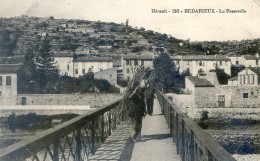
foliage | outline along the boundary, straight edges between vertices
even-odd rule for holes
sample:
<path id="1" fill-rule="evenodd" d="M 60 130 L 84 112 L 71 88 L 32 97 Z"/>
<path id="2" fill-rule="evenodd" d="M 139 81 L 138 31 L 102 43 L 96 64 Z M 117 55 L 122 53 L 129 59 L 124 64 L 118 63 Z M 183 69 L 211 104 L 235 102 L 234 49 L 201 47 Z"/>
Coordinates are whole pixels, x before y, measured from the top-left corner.
<path id="1" fill-rule="evenodd" d="M 117 79 L 117 84 L 122 87 L 127 87 L 128 83 L 128 81 L 123 78 L 124 77 L 118 76 Z"/>
<path id="2" fill-rule="evenodd" d="M 157 86 L 161 87 L 165 89 L 169 89 L 175 87 L 176 83 L 176 79 L 177 73 L 175 69 L 175 65 L 171 60 L 169 55 L 165 53 L 161 53 L 159 56 L 154 59 L 153 63 L 154 71 L 153 69 L 153 74 L 151 74 L 155 77 L 153 78 L 157 85 Z"/>
<path id="3" fill-rule="evenodd" d="M 226 74 L 228 73 L 225 73 L 224 69 L 221 69 L 217 67 L 216 68 L 215 70 L 209 70 L 212 71 L 216 72 L 217 77 L 219 82 L 219 84 L 228 84 L 228 80 L 230 77 L 230 75 Z"/>
<path id="4" fill-rule="evenodd" d="M 18 93 L 28 93 L 32 94 L 39 93 L 40 89 L 40 88 L 37 82 L 36 81 L 37 76 L 38 76 L 34 57 L 34 51 L 32 48 L 28 48 L 26 52 L 25 59 L 25 61 L 23 65 L 20 69 L 18 73 Z"/>
<path id="5" fill-rule="evenodd" d="M 75 78 L 67 76 L 62 76 L 58 79 L 57 83 L 57 87 L 56 92 L 59 93 L 90 93 L 94 92 L 111 93 L 118 93 L 119 91 L 119 90 L 110 84 L 107 80 L 99 79 L 94 79 L 94 73 L 90 72 L 78 78 Z"/>
<path id="6" fill-rule="evenodd" d="M 245 69 L 245 66 L 243 65 L 236 66 L 232 65 L 231 68 L 231 77 L 234 77 L 238 75 L 238 73 L 244 69 Z"/>
<path id="7" fill-rule="evenodd" d="M 6 30 L 8 29 L 2 30 L 0 32 L 0 50 L 4 52 L 0 52 L 0 56 L 12 56 L 13 54 L 13 50 L 15 49 L 18 39 L 22 34 L 22 33 L 21 29 L 17 28 L 16 29 L 15 31 Z"/>
<path id="8" fill-rule="evenodd" d="M 54 63 L 53 54 L 50 49 L 49 39 L 45 39 L 41 42 L 38 53 L 39 54 L 36 58 L 36 65 L 37 75 L 36 80 L 39 84 L 40 88 L 43 89 L 42 93 L 52 93 L 55 87 L 55 81 L 57 80 L 58 76 L 58 70 Z"/>

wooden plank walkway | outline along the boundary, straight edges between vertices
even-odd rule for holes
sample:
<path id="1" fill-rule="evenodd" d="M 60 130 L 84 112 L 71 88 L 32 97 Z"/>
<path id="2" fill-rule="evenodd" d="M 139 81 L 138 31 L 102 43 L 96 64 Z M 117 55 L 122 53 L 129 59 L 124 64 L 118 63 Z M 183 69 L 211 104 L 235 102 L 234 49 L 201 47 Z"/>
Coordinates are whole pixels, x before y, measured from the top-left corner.
<path id="1" fill-rule="evenodd" d="M 177 150 L 169 130 L 167 124 L 163 115 L 161 115 L 161 109 L 159 103 L 157 99 L 155 99 L 154 102 L 154 112 L 152 116 L 147 115 L 143 121 L 142 136 L 143 142 L 139 142 L 135 143 L 132 156 L 131 161 L 180 161 L 180 157 L 177 154 Z"/>
<path id="2" fill-rule="evenodd" d="M 131 134 L 131 130 L 133 131 L 130 125 L 124 124 L 120 125 L 116 131 L 112 134 L 98 150 L 95 155 L 90 157 L 89 160 L 94 161 L 117 161 L 115 160 L 127 161 L 180 161 L 180 157 L 177 154 L 176 146 L 173 142 L 171 135 L 166 123 L 165 119 L 163 115 L 161 115 L 161 111 L 159 103 L 156 98 L 154 101 L 154 114 L 151 116 L 147 115 L 143 121 L 142 136 L 142 142 L 133 143 L 130 138 Z"/>

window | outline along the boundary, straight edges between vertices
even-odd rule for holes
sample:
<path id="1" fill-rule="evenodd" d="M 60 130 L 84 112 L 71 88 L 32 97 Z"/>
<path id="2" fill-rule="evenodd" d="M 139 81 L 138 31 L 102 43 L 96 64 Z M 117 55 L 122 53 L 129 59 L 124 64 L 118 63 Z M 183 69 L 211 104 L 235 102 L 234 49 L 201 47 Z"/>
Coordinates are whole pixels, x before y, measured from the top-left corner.
<path id="1" fill-rule="evenodd" d="M 67 70 L 69 70 L 69 65 L 67 65 Z"/>
<path id="2" fill-rule="evenodd" d="M 135 60 L 134 63 L 135 66 L 138 66 L 138 60 Z"/>
<path id="3" fill-rule="evenodd" d="M 130 81 L 130 77 L 128 75 L 127 79 L 128 83 Z"/>
<path id="4" fill-rule="evenodd" d="M 239 63 L 239 61 L 236 61 L 236 65 L 240 64 Z"/>
<path id="5" fill-rule="evenodd" d="M 220 65 L 222 65 L 222 61 L 220 61 Z"/>
<path id="6" fill-rule="evenodd" d="M 187 65 L 189 65 L 189 61 L 187 61 Z"/>
<path id="7" fill-rule="evenodd" d="M 82 74 L 85 74 L 85 69 L 82 69 Z"/>
<path id="8" fill-rule="evenodd" d="M 75 74 L 78 74 L 78 69 L 75 69 Z"/>
<path id="9" fill-rule="evenodd" d="M 142 60 L 141 63 L 142 66 L 144 66 L 144 60 Z"/>
<path id="10" fill-rule="evenodd" d="M 129 65 L 129 60 L 126 60 L 126 65 Z"/>
<path id="11" fill-rule="evenodd" d="M 199 66 L 202 66 L 202 61 L 199 61 Z"/>
<path id="12" fill-rule="evenodd" d="M 252 84 L 254 84 L 254 75 L 252 75 L 252 79 L 251 80 Z"/>
<path id="13" fill-rule="evenodd" d="M 205 66 L 205 63 L 203 61 L 203 66 Z"/>
<path id="14" fill-rule="evenodd" d="M 2 76 L 0 76 L 0 86 L 2 86 Z"/>
<path id="15" fill-rule="evenodd" d="M 104 70 L 102 69 L 104 68 L 100 68 L 100 71 Z"/>
<path id="16" fill-rule="evenodd" d="M 245 76 L 243 76 L 243 84 L 245 84 L 246 83 Z"/>
<path id="17" fill-rule="evenodd" d="M 7 76 L 6 79 L 6 84 L 7 86 L 11 86 L 11 76 Z"/>
<path id="18" fill-rule="evenodd" d="M 258 60 L 256 60 L 256 65 L 258 65 Z"/>
<path id="19" fill-rule="evenodd" d="M 250 75 L 247 75 L 248 81 L 247 79 L 247 84 L 250 84 Z"/>
<path id="20" fill-rule="evenodd" d="M 127 73 L 129 73 L 129 68 L 127 68 Z"/>
<path id="21" fill-rule="evenodd" d="M 248 93 L 243 93 L 243 98 L 248 98 Z"/>

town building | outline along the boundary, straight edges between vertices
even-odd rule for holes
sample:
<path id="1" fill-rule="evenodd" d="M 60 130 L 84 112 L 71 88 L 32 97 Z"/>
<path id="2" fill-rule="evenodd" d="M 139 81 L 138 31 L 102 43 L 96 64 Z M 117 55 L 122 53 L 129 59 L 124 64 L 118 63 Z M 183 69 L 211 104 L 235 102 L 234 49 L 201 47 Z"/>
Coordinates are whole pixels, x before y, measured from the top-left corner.
<path id="1" fill-rule="evenodd" d="M 101 79 L 106 80 L 112 85 L 117 85 L 117 69 L 115 68 L 109 68 L 111 69 L 104 70 L 94 73 L 94 78 L 97 79 Z"/>
<path id="2" fill-rule="evenodd" d="M 231 60 L 231 64 L 235 66 L 239 66 L 252 67 L 260 67 L 260 58 L 258 53 L 254 55 L 243 55 L 239 56 L 233 55 L 229 56 L 230 60 Z"/>
<path id="3" fill-rule="evenodd" d="M 207 73 L 212 70 L 214 70 L 217 68 L 224 70 L 225 73 L 229 75 L 231 75 L 231 60 L 227 56 L 221 55 L 177 55 L 175 56 L 171 56 L 172 61 L 173 61 L 176 66 L 176 68 L 181 74 L 184 73 L 188 73 L 192 76 L 197 76 L 199 72 L 202 73 Z"/>
<path id="4" fill-rule="evenodd" d="M 74 59 L 74 70 L 73 77 L 78 77 L 83 75 L 87 73 L 87 72 L 91 72 L 96 73 L 105 70 L 113 68 L 113 59 L 110 57 L 96 57 L 82 56 L 78 56 L 78 57 Z"/>
<path id="5" fill-rule="evenodd" d="M 194 96 L 194 105 L 197 107 L 231 107 L 240 108 L 255 107 L 259 107 L 260 103 L 260 67 L 248 67 L 237 74 L 239 75 L 228 80 L 228 85 L 219 85 L 217 77 L 215 72 L 209 72 L 203 76 L 197 75 L 199 76 L 189 76 L 185 78 L 185 94 L 189 94 Z"/>
<path id="6" fill-rule="evenodd" d="M 92 72 L 95 73 L 100 71 L 109 69 L 113 68 L 113 59 L 110 57 L 100 57 L 84 55 L 75 55 L 73 52 L 69 51 L 62 51 L 64 52 L 58 51 L 60 52 L 54 53 L 54 61 L 59 71 L 60 76 L 61 75 L 65 75 L 73 77 L 77 77 L 82 76 L 88 72 Z"/>
<path id="7" fill-rule="evenodd" d="M 124 78 L 129 81 L 130 80 L 133 78 L 135 72 L 138 67 L 142 66 L 146 68 L 153 68 L 153 63 L 154 55 L 152 54 L 146 54 L 142 55 L 127 55 L 123 56 L 121 62 L 122 60 L 122 67 Z"/>
<path id="8" fill-rule="evenodd" d="M 21 66 L 20 64 L 1 64 L 0 67 L 0 105 L 14 105 L 16 104 L 17 88 L 17 73 Z"/>
<path id="9" fill-rule="evenodd" d="M 73 52 L 71 51 L 58 51 L 60 52 L 55 52 L 54 55 L 54 61 L 59 71 L 59 75 L 64 75 L 73 76 L 73 70 L 74 66 L 73 59 Z"/>

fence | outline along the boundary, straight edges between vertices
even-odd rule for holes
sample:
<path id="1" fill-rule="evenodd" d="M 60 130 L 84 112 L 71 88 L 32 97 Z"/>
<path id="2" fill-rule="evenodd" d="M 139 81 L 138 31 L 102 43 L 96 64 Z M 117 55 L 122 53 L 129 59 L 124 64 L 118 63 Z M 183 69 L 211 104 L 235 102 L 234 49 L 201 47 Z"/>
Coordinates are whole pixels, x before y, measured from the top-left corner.
<path id="1" fill-rule="evenodd" d="M 104 106 L 98 109 L 92 111 L 87 114 L 79 116 L 69 121 L 63 123 L 48 130 L 42 132 L 34 136 L 28 138 L 5 148 L 0 150 L 0 161 L 14 161 L 27 160 L 38 161 L 42 160 L 45 161 L 50 160 L 54 161 L 63 160 L 76 160 L 74 161 L 88 160 L 88 156 L 94 154 L 97 149 L 105 140 L 116 128 L 117 126 L 124 117 L 124 115 L 120 113 L 119 106 L 120 99 L 112 103 Z"/>
<path id="2" fill-rule="evenodd" d="M 182 161 L 235 161 L 235 159 L 212 138 L 191 119 L 184 113 L 179 109 L 177 105 L 159 91 L 157 89 L 156 94 L 158 99 L 164 115 L 168 124 L 170 131 L 173 136 L 173 140 L 176 144 L 177 148 L 177 154 L 181 156 Z"/>

